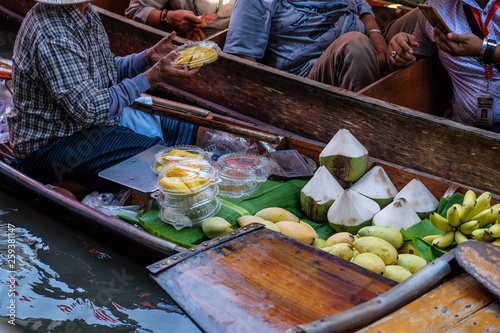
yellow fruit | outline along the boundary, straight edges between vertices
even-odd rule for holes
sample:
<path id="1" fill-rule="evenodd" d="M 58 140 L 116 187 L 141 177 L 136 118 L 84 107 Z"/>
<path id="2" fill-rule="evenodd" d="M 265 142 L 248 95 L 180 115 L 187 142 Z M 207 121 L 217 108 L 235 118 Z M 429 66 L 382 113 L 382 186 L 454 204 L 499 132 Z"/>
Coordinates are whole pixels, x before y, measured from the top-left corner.
<path id="1" fill-rule="evenodd" d="M 264 221 L 266 221 L 265 220 L 259 217 L 252 215 L 244 215 L 237 219 L 237 223 L 242 227 L 252 223 L 258 223 Z"/>
<path id="2" fill-rule="evenodd" d="M 187 194 L 191 194 L 192 193 L 190 189 L 184 182 L 180 181 L 171 181 L 168 177 L 164 177 L 159 180 L 160 186 L 164 189 L 168 191 L 175 192 L 179 192 Z"/>
<path id="3" fill-rule="evenodd" d="M 313 234 L 308 227 L 296 222 L 292 221 L 281 221 L 276 223 L 281 231 L 281 233 L 287 236 L 298 240 L 303 242 L 307 244 L 312 244 L 315 238 Z"/>
<path id="4" fill-rule="evenodd" d="M 344 243 L 340 243 L 327 247 L 323 247 L 322 250 L 346 260 L 350 260 L 353 256 L 353 248 L 350 244 Z"/>
<path id="5" fill-rule="evenodd" d="M 414 241 L 406 241 L 408 242 L 404 242 L 404 244 L 398 249 L 397 249 L 399 254 L 411 254 L 415 255 L 420 256 L 416 247 L 413 242 Z"/>
<path id="6" fill-rule="evenodd" d="M 326 246 L 325 245 L 326 241 L 324 239 L 320 238 L 315 238 L 312 244 L 311 245 L 317 248 L 322 249 L 322 248 Z"/>
<path id="7" fill-rule="evenodd" d="M 353 245 L 361 254 L 369 252 L 375 254 L 381 258 L 386 265 L 391 265 L 396 263 L 398 259 L 398 253 L 396 249 L 388 242 L 380 238 L 371 236 L 365 236 L 367 237 L 362 237 L 354 241 Z"/>
<path id="8" fill-rule="evenodd" d="M 232 231 L 233 229 L 232 225 L 224 219 L 220 217 L 212 217 L 205 220 L 201 223 L 202 230 L 205 235 L 209 238 L 214 238 L 220 236 L 224 234 Z"/>
<path id="9" fill-rule="evenodd" d="M 410 271 L 405 268 L 401 266 L 395 265 L 387 265 L 385 268 L 385 272 L 384 276 L 397 282 L 402 282 L 411 276 L 412 274 Z"/>
<path id="10" fill-rule="evenodd" d="M 288 211 L 282 208 L 278 207 L 270 207 L 261 210 L 254 214 L 257 216 L 269 221 L 273 222 L 288 221 L 299 222 L 299 219 L 295 215 Z"/>
<path id="11" fill-rule="evenodd" d="M 378 274 L 380 274 L 384 275 L 386 270 L 386 265 L 385 265 L 383 260 L 375 254 L 367 252 L 368 253 L 361 253 L 355 257 L 352 261 L 353 263 L 372 271 Z"/>
<path id="12" fill-rule="evenodd" d="M 315 238 L 319 238 L 319 236 L 315 229 L 309 224 L 307 222 L 301 221 L 299 223 L 306 226 L 306 227 L 310 229 L 310 230 L 313 234 Z"/>
<path id="13" fill-rule="evenodd" d="M 403 236 L 398 230 L 393 227 L 384 225 L 372 225 L 374 226 L 369 226 L 361 228 L 358 232 L 358 235 L 361 237 L 372 236 L 380 238 L 385 240 L 391 244 L 394 248 L 399 249 L 403 244 Z"/>
<path id="14" fill-rule="evenodd" d="M 419 256 L 414 255 L 410 254 L 399 254 L 397 261 L 397 265 L 403 267 L 413 274 L 414 273 L 420 269 L 427 265 L 427 264 L 426 260 Z"/>
<path id="15" fill-rule="evenodd" d="M 354 235 L 348 232 L 339 232 L 329 237 L 326 241 L 325 246 L 331 246 L 335 244 L 343 243 L 347 243 L 352 245 L 355 239 Z"/>

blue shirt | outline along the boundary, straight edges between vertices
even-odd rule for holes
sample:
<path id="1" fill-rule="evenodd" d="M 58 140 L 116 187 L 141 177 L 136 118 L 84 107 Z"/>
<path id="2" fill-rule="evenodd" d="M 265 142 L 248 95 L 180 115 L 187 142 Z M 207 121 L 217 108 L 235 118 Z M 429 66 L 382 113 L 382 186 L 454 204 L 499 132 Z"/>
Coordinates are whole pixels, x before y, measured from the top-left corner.
<path id="1" fill-rule="evenodd" d="M 75 5 L 47 5 L 39 3 L 30 10 L 23 21 L 15 43 L 13 61 L 14 102 L 15 108 L 8 118 L 11 144 L 17 158 L 23 158 L 42 147 L 54 139 L 69 136 L 76 132 L 86 128 L 98 125 L 118 125 L 118 117 L 122 110 L 131 103 L 150 87 L 146 77 L 140 73 L 150 67 L 144 53 L 136 54 L 122 58 L 115 58 L 109 47 L 109 41 L 98 14 L 89 3 L 83 17 Z"/>
<path id="2" fill-rule="evenodd" d="M 366 13 L 373 14 L 370 6 L 363 0 L 340 0 L 336 1 L 314 0 L 295 1 L 291 0 L 236 0 L 223 52 L 248 56 L 260 59 L 269 66 L 302 76 L 307 76 L 314 63 L 328 47 L 333 42 L 342 34 L 351 31 L 365 32 L 364 24 L 360 21 L 360 16 Z"/>

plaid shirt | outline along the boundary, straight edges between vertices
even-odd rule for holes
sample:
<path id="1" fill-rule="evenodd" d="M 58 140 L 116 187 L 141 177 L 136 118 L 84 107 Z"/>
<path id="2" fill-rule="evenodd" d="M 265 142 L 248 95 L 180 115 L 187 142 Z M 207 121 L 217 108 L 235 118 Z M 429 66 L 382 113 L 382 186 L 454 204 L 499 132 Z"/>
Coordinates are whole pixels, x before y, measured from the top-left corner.
<path id="1" fill-rule="evenodd" d="M 15 107 L 9 118 L 10 141 L 16 157 L 23 158 L 55 139 L 69 136 L 78 131 L 92 126 L 118 123 L 118 118 L 109 119 L 110 96 L 108 88 L 116 84 L 118 76 L 116 60 L 109 47 L 109 41 L 98 14 L 89 3 L 84 20 L 76 6 L 61 6 L 47 5 L 39 3 L 32 8 L 24 20 L 16 40 L 13 59 L 14 102 Z"/>

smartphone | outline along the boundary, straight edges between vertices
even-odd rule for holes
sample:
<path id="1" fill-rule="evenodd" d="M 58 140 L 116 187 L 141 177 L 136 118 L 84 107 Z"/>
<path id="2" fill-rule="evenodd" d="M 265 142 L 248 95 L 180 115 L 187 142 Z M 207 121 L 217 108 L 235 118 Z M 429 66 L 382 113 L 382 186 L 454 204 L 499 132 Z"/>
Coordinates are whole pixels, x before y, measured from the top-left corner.
<path id="1" fill-rule="evenodd" d="M 442 19 L 441 17 L 434 7 L 430 5 L 424 4 L 419 4 L 419 8 L 422 13 L 433 27 L 439 28 L 443 33 L 447 34 L 451 31 Z"/>

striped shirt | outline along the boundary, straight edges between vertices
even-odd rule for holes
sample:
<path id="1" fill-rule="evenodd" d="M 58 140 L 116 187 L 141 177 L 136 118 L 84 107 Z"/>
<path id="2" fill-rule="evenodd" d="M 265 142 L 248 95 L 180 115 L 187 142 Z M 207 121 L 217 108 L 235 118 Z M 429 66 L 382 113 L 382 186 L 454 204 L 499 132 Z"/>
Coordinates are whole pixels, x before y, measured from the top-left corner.
<path id="1" fill-rule="evenodd" d="M 149 87 L 146 77 L 138 74 L 149 67 L 144 54 L 120 58 L 115 58 L 109 47 L 109 41 L 98 14 L 90 4 L 87 6 L 84 18 L 75 5 L 54 6 L 39 3 L 30 10 L 24 20 L 15 43 L 13 61 L 14 102 L 15 107 L 9 118 L 10 141 L 16 157 L 21 159 L 44 146 L 55 139 L 69 136 L 83 129 L 99 125 L 118 124 L 118 116 L 123 108 L 128 105 Z M 122 81 L 126 76 L 131 79 Z"/>

